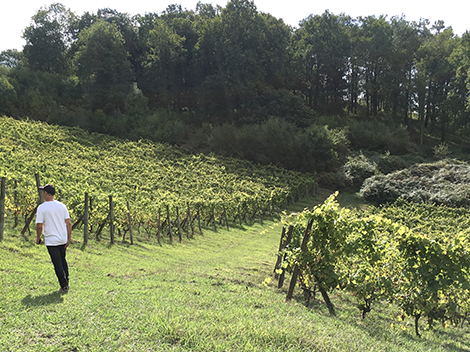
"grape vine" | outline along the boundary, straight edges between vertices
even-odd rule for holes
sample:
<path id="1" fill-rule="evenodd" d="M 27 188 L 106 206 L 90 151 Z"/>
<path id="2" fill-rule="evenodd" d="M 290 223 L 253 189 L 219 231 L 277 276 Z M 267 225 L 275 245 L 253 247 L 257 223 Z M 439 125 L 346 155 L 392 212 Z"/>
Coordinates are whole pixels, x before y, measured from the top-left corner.
<path id="1" fill-rule="evenodd" d="M 317 185 L 311 176 L 281 169 L 274 166 L 260 166 L 238 160 L 210 155 L 191 155 L 181 149 L 145 141 L 125 141 L 99 134 L 91 134 L 77 128 L 66 128 L 26 120 L 20 121 L 5 117 L 0 117 L 0 175 L 7 178 L 8 188 L 6 204 L 7 211 L 26 215 L 32 212 L 37 202 L 37 193 L 34 176 L 38 172 L 42 183 L 52 183 L 58 186 L 60 199 L 69 207 L 72 218 L 78 219 L 84 210 L 84 193 L 87 192 L 92 200 L 90 219 L 91 225 L 99 225 L 106 221 L 108 214 L 108 198 L 112 194 L 115 204 L 116 226 L 126 227 L 126 201 L 130 202 L 133 222 L 148 228 L 155 228 L 159 211 L 163 212 L 167 205 L 173 215 L 177 209 L 191 208 L 194 214 L 199 211 L 203 218 L 209 218 L 213 211 L 220 217 L 222 213 L 231 219 L 252 217 L 258 211 L 268 212 L 281 209 L 290 199 L 297 199 L 307 192 L 312 193 Z M 13 190 L 17 192 L 18 204 L 14 205 Z M 13 187 L 15 179 L 17 186 Z"/>

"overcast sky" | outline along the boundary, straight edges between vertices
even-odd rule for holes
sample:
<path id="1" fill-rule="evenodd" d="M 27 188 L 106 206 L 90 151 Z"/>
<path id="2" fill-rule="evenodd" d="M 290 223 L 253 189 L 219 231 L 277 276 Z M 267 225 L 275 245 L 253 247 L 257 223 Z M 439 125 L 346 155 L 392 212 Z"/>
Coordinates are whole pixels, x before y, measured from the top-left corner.
<path id="1" fill-rule="evenodd" d="M 429 19 L 433 23 L 438 20 L 443 20 L 446 26 L 452 26 L 456 35 L 462 35 L 466 30 L 470 30 L 470 1 L 466 0 L 429 1 L 425 2 L 414 0 L 390 0 L 386 1 L 368 0 L 331 0 L 327 1 L 309 0 L 254 0 L 259 12 L 269 13 L 277 18 L 281 18 L 288 24 L 297 27 L 299 22 L 311 14 L 322 14 L 326 9 L 335 14 L 344 13 L 353 17 L 376 15 L 374 16 L 386 15 L 390 17 L 404 15 L 408 21 L 417 21 L 421 18 Z M 32 16 L 43 6 L 47 6 L 55 2 L 60 2 L 79 16 L 86 11 L 96 13 L 98 9 L 109 8 L 132 15 L 150 12 L 160 13 L 170 4 L 180 4 L 184 8 L 194 10 L 198 0 L 153 0 L 64 0 L 60 1 L 32 0 L 7 0 L 2 3 L 0 14 L 0 51 L 8 49 L 15 49 L 22 50 L 25 41 L 21 38 L 23 30 L 29 25 Z M 227 4 L 227 0 L 202 0 L 201 3 L 208 3 L 217 4 L 223 7 Z"/>

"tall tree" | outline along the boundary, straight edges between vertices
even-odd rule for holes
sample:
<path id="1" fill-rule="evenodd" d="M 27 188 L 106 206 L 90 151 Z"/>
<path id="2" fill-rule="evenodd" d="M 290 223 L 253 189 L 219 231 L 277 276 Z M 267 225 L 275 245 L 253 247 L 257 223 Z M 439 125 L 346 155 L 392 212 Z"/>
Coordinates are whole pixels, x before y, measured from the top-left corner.
<path id="1" fill-rule="evenodd" d="M 385 98 L 383 84 L 389 79 L 390 69 L 390 64 L 392 56 L 392 32 L 390 24 L 384 16 L 377 17 L 373 16 L 364 18 L 360 18 L 360 25 L 361 29 L 359 33 L 361 37 L 361 56 L 362 64 L 364 97 L 366 102 L 366 116 L 370 115 L 377 116 L 378 112 L 383 106 L 382 104 Z"/>
<path id="2" fill-rule="evenodd" d="M 258 13 L 256 7 L 252 1 L 244 0 L 231 0 L 221 14 L 206 20 L 202 24 L 198 24 L 199 38 L 196 55 L 198 68 L 201 76 L 201 84 L 198 91 L 199 102 L 202 110 L 211 115 L 216 114 L 223 117 L 219 122 L 237 121 L 244 117 L 250 117 L 244 121 L 251 121 L 257 97 L 264 94 L 272 88 L 278 88 L 286 82 L 285 66 L 287 59 L 290 34 L 289 28 L 281 21 L 275 19 L 268 15 Z"/>
<path id="3" fill-rule="evenodd" d="M 449 61 L 449 57 L 455 48 L 457 43 L 451 28 L 443 30 L 439 27 L 435 34 L 433 35 L 420 46 L 418 53 L 418 58 L 417 69 L 421 79 L 426 79 L 425 125 L 430 127 L 430 132 L 434 133 L 438 127 L 441 133 L 441 138 L 444 139 L 447 127 L 454 114 L 449 109 L 449 101 L 452 84 L 455 78 L 455 71 Z"/>
<path id="4" fill-rule="evenodd" d="M 163 19 L 156 19 L 154 28 L 149 31 L 147 45 L 148 49 L 144 65 L 144 74 L 139 83 L 145 95 L 148 96 L 152 107 L 157 107 L 162 106 L 166 108 L 175 108 L 178 104 L 178 98 L 181 87 L 183 83 L 182 67 L 185 61 L 185 55 L 187 51 L 183 46 L 185 38 L 180 36 L 172 29 L 167 25 Z"/>
<path id="5" fill-rule="evenodd" d="M 411 112 L 415 110 L 414 104 L 414 97 L 416 89 L 416 84 L 415 80 L 417 52 L 420 46 L 429 34 L 426 26 L 426 20 L 419 23 L 406 21 L 404 18 L 393 17 L 391 21 L 392 37 L 392 51 L 390 65 L 389 81 L 384 82 L 385 94 L 386 98 L 384 107 L 398 123 L 403 123 L 407 126 L 409 125 Z"/>
<path id="6" fill-rule="evenodd" d="M 26 42 L 23 52 L 29 66 L 34 70 L 57 73 L 64 73 L 68 66 L 66 58 L 66 51 L 71 39 L 70 26 L 75 17 L 73 13 L 60 4 L 56 3 L 49 6 L 41 8 L 32 18 L 31 24 L 25 30 L 23 36 Z"/>
<path id="7" fill-rule="evenodd" d="M 114 110 L 123 110 L 125 98 L 131 89 L 133 80 L 131 66 L 129 59 L 129 55 L 124 46 L 125 42 L 123 37 L 115 24 L 99 20 L 90 27 L 85 29 L 79 34 L 78 43 L 78 50 L 74 58 L 77 70 L 77 74 L 84 88 L 85 94 L 85 99 L 93 110 L 101 109 L 108 113 Z"/>
<path id="8" fill-rule="evenodd" d="M 344 15 L 336 16 L 327 11 L 321 15 L 310 16 L 301 22 L 300 27 L 295 33 L 293 40 L 293 55 L 297 70 L 302 78 L 302 84 L 300 88 L 308 99 L 308 105 L 317 111 L 335 113 L 342 111 L 346 94 L 347 87 L 345 78 L 347 73 L 350 54 L 350 42 L 347 28 L 350 18 Z"/>

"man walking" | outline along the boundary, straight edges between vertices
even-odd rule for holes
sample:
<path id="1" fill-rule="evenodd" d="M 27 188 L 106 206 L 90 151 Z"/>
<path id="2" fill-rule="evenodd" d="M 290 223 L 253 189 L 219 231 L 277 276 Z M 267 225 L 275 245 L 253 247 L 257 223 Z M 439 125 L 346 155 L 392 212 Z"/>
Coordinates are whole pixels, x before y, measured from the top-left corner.
<path id="1" fill-rule="evenodd" d="M 36 244 L 41 244 L 41 235 L 44 234 L 45 244 L 47 248 L 57 276 L 60 286 L 59 293 L 67 293 L 69 289 L 69 276 L 68 265 L 66 259 L 66 250 L 71 240 L 71 236 L 72 228 L 69 213 L 67 207 L 62 203 L 54 200 L 55 188 L 52 184 L 48 184 L 43 187 L 38 188 L 42 191 L 45 202 L 38 206 L 36 217 L 36 227 L 37 237 Z"/>

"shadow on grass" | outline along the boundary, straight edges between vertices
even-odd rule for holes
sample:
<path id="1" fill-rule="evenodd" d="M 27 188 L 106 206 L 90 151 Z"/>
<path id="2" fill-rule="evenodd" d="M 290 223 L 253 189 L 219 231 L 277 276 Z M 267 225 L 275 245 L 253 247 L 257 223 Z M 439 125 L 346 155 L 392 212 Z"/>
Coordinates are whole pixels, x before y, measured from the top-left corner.
<path id="1" fill-rule="evenodd" d="M 30 307 L 39 306 L 44 306 L 48 305 L 53 304 L 63 303 L 64 300 L 62 295 L 58 292 L 55 292 L 51 293 L 34 297 L 30 295 L 28 295 L 22 299 L 22 304 Z"/>

